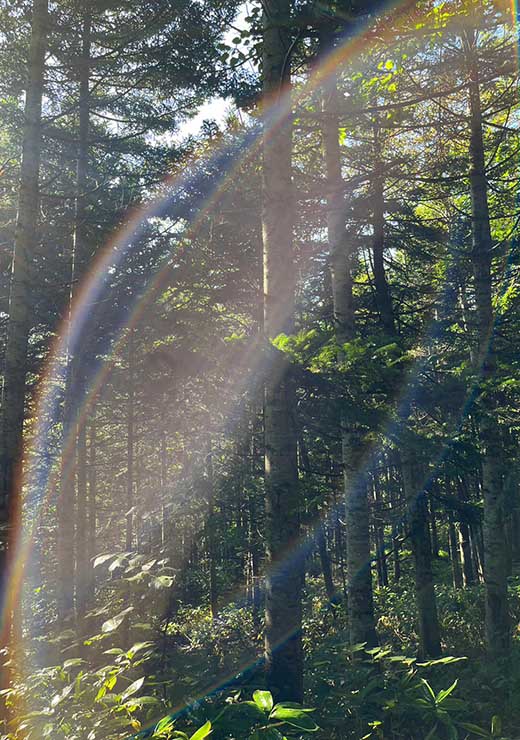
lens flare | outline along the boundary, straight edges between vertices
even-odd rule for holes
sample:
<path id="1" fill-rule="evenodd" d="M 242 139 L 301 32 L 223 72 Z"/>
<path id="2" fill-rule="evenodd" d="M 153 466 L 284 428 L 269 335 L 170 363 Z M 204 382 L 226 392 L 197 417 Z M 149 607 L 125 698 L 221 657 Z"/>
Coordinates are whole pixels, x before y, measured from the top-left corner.
<path id="1" fill-rule="evenodd" d="M 259 156 L 264 138 L 273 136 L 291 120 L 295 108 L 315 92 L 327 86 L 336 73 L 371 48 L 374 42 L 391 41 L 407 23 L 407 16 L 416 3 L 407 0 L 386 11 L 385 23 L 374 19 L 360 26 L 320 60 L 305 83 L 295 90 L 281 90 L 278 97 L 264 105 L 263 124 L 252 123 L 246 132 L 235 136 L 231 143 L 216 143 L 193 160 L 184 173 L 166 178 L 156 198 L 128 215 L 125 223 L 99 253 L 73 300 L 70 319 L 62 323 L 50 352 L 36 402 L 36 423 L 26 455 L 26 472 L 19 484 L 23 489 L 23 523 L 14 545 L 9 585 L 2 612 L 2 623 L 16 607 L 31 560 L 40 556 L 34 552 L 35 536 L 41 516 L 52 506 L 59 506 L 57 495 L 59 474 L 53 440 L 53 428 L 60 417 L 63 392 L 69 370 L 67 354 L 81 353 L 81 341 L 94 327 L 97 315 L 91 309 L 108 295 L 114 269 L 122 267 L 144 235 L 151 220 L 160 218 L 185 223 L 187 210 L 194 214 L 186 228 L 177 234 L 181 249 L 190 249 L 184 245 L 198 236 L 236 181 L 239 170 Z M 121 320 L 117 335 L 102 362 L 88 369 L 88 381 L 76 417 L 79 426 L 85 423 L 114 363 L 124 347 L 130 330 L 137 326 L 145 311 L 175 274 L 173 263 L 174 253 L 168 253 L 135 298 L 133 305 Z M 259 335 L 252 340 L 238 357 L 228 382 L 237 394 L 246 389 L 252 375 L 265 371 L 266 341 Z M 337 508 L 329 506 L 310 525 L 302 541 L 287 543 L 286 556 L 272 567 L 279 572 L 289 571 L 310 552 L 324 523 L 334 521 L 338 514 Z M 416 397 L 419 377 L 425 365 L 418 361 L 409 373 L 408 382 L 403 385 L 396 407 L 403 413 Z M 260 663 L 255 658 L 213 683 L 197 699 L 213 695 L 227 687 L 236 675 L 255 668 Z M 65 431 L 60 447 L 62 465 L 72 467 L 75 444 L 75 424 Z M 515 235 L 512 241 L 508 264 L 504 269 L 502 291 L 506 291 L 513 277 L 512 260 L 519 244 Z M 390 418 L 378 436 L 398 440 L 400 432 L 398 421 Z M 468 415 L 477 390 L 473 389 L 461 408 L 457 426 L 459 431 Z M 215 399 L 223 416 L 232 417 L 231 401 Z M 228 596 L 227 603 L 245 604 L 247 598 L 239 591 Z M 433 471 L 439 467 L 451 447 L 447 443 L 432 466 Z M 439 326 L 434 321 L 425 329 L 425 338 L 434 339 Z M 513 0 L 511 10 L 517 33 L 520 13 L 518 4 Z M 359 472 L 355 485 L 362 485 L 369 471 L 366 467 Z M 183 705 L 172 710 L 172 716 L 180 716 L 188 708 Z M 446 304 L 448 296 L 441 291 L 436 301 Z M 32 668 L 26 663 L 19 669 L 25 674 Z M 28 610 L 24 618 L 30 626 L 32 617 Z M 430 484 L 428 478 L 423 481 L 422 490 Z M 198 193 L 187 201 L 186 193 Z M 294 635 L 286 634 L 280 644 Z M 132 737 L 145 737 L 142 731 Z"/>

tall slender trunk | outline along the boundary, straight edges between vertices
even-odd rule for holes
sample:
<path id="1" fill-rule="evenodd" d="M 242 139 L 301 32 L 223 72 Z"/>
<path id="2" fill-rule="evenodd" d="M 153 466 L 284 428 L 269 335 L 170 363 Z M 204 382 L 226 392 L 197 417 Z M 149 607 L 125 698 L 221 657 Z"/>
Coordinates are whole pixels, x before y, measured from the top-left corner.
<path id="1" fill-rule="evenodd" d="M 253 612 L 253 619 L 256 626 L 260 620 L 261 591 L 260 576 L 260 553 L 258 541 L 257 530 L 256 504 L 253 490 L 248 495 L 248 542 L 251 576 L 251 596 Z"/>
<path id="2" fill-rule="evenodd" d="M 415 455 L 406 439 L 409 431 L 404 431 L 401 441 L 401 451 L 400 455 L 408 525 L 410 530 L 410 539 L 414 558 L 416 603 L 418 615 L 418 628 L 420 643 L 420 652 L 424 655 L 437 656 L 440 652 L 440 637 L 431 561 L 432 557 L 430 534 L 428 523 L 428 503 L 425 492 L 422 488 Z M 384 331 L 391 336 L 396 336 L 396 329 L 390 289 L 387 281 L 384 263 L 385 236 L 384 223 L 384 164 L 382 156 L 379 126 L 375 125 L 374 130 L 374 151 L 375 163 L 372 182 L 373 194 L 373 250 L 376 302 Z M 402 417 L 403 429 L 407 425 L 410 407 Z"/>
<path id="3" fill-rule="evenodd" d="M 76 264 L 73 273 L 74 279 L 83 273 L 87 260 L 88 238 L 87 215 L 87 180 L 89 153 L 90 95 L 89 85 L 90 77 L 91 19 L 88 4 L 83 13 L 81 54 L 78 65 L 79 81 L 79 134 L 77 164 L 74 237 L 74 255 Z M 76 543 L 77 560 L 76 571 L 76 606 L 78 621 L 82 621 L 86 605 L 89 578 L 87 506 L 87 438 L 86 423 L 81 415 L 82 403 L 86 390 L 86 357 L 76 356 L 75 361 L 79 378 L 78 422 L 77 431 L 77 478 Z"/>
<path id="4" fill-rule="evenodd" d="M 418 615 L 419 651 L 422 657 L 435 657 L 441 654 L 440 637 L 433 577 L 430 538 L 428 523 L 428 508 L 427 497 L 422 484 L 422 478 L 417 459 L 418 453 L 408 435 L 404 434 L 401 438 L 401 453 L 403 484 L 407 508 L 407 521 L 414 560 L 416 605 Z"/>
<path id="5" fill-rule="evenodd" d="M 127 551 L 131 551 L 133 546 L 134 540 L 133 521 L 134 523 L 134 451 L 135 391 L 135 346 L 134 327 L 129 328 L 128 351 L 128 388 L 127 411 L 127 467 L 126 490 L 126 508 L 125 546 Z"/>
<path id="6" fill-rule="evenodd" d="M 33 0 L 31 34 L 24 115 L 23 141 L 17 219 L 11 270 L 9 302 L 9 316 L 7 330 L 0 424 L 0 577 L 2 581 L 2 600 L 6 599 L 9 564 L 7 557 L 8 542 L 13 536 L 19 514 L 23 447 L 23 428 L 26 388 L 28 339 L 32 322 L 32 305 L 31 294 L 33 259 L 36 247 L 39 210 L 39 182 L 41 147 L 41 117 L 48 10 L 48 0 Z M 4 608 L 4 635 L 7 640 L 11 621 Z"/>
<path id="7" fill-rule="evenodd" d="M 88 597 L 89 603 L 93 601 L 95 594 L 95 571 L 93 567 L 93 561 L 96 555 L 97 510 L 97 430 L 96 405 L 94 405 L 92 411 L 90 429 L 88 454 L 89 452 L 88 467 L 88 524 L 87 545 L 89 566 L 88 577 Z"/>
<path id="8" fill-rule="evenodd" d="M 394 579 L 396 583 L 400 580 L 401 573 L 400 552 L 400 541 L 399 536 L 401 529 L 401 517 L 399 513 L 400 507 L 399 493 L 396 491 L 391 498 L 392 518 L 392 527 L 391 531 L 392 543 L 392 552 Z M 390 488 L 394 485 L 393 475 L 392 474 L 395 469 L 392 459 L 393 454 L 388 461 L 386 466 L 387 470 L 386 476 L 387 484 Z"/>
<path id="9" fill-rule="evenodd" d="M 449 515 L 448 528 L 449 548 L 452 571 L 453 584 L 454 588 L 459 589 L 463 586 L 461 566 L 455 524 L 451 512 Z"/>
<path id="10" fill-rule="evenodd" d="M 510 624 L 507 589 L 507 546 L 504 527 L 503 450 L 498 426 L 496 422 L 497 404 L 493 390 L 486 390 L 480 400 L 479 409 L 479 425 L 482 471 L 482 484 L 484 504 L 483 528 L 486 632 L 486 642 L 489 653 L 494 656 L 507 654 L 510 647 Z M 491 381 L 496 373 L 496 359 L 493 340 L 494 318 L 493 314 L 491 273 L 493 244 L 491 235 L 487 185 L 478 63 L 476 56 L 476 34 L 469 32 L 463 38 L 469 73 L 470 137 L 469 151 L 472 218 L 472 258 L 475 283 L 475 295 L 478 329 L 478 349 L 477 356 L 483 383 Z"/>
<path id="11" fill-rule="evenodd" d="M 164 549 L 168 540 L 168 515 L 166 502 L 165 498 L 168 479 L 168 457 L 167 450 L 166 431 L 163 429 L 161 433 L 160 462 L 160 481 L 161 503 L 161 520 L 160 524 L 161 534 L 161 545 Z"/>
<path id="12" fill-rule="evenodd" d="M 515 469 L 514 480 L 509 481 L 512 488 L 511 493 L 511 554 L 512 564 L 517 565 L 520 561 L 520 492 L 518 484 L 516 480 L 516 471 Z"/>
<path id="13" fill-rule="evenodd" d="M 208 512 L 206 525 L 207 543 L 207 554 L 209 562 L 209 578 L 208 585 L 210 609 L 212 619 L 216 618 L 218 614 L 218 608 L 217 597 L 218 599 L 216 560 L 217 556 L 216 549 L 216 540 L 215 491 L 212 443 L 209 437 L 207 444 L 205 466 L 205 478 L 207 490 L 207 498 Z"/>
<path id="14" fill-rule="evenodd" d="M 324 526 L 320 526 L 317 535 L 317 542 L 321 568 L 328 600 L 331 602 L 335 601 L 337 592 L 334 584 L 332 572 L 331 563 L 327 546 L 326 535 L 326 530 Z"/>
<path id="15" fill-rule="evenodd" d="M 384 188 L 384 164 L 382 158 L 382 151 L 379 126 L 375 124 L 373 138 L 374 144 L 374 164 L 372 180 L 373 242 L 372 246 L 375 294 L 377 307 L 384 330 L 389 336 L 395 336 L 395 326 L 391 294 L 386 275 L 384 260 L 385 238 L 385 211 Z"/>
<path id="16" fill-rule="evenodd" d="M 469 525 L 465 522 L 461 521 L 459 524 L 459 536 L 460 554 L 463 577 L 465 587 L 471 586 L 475 581 L 475 574 L 473 564 L 473 558 L 470 537 Z"/>
<path id="17" fill-rule="evenodd" d="M 20 644 L 21 608 L 20 603 L 8 604 L 10 571 L 14 564 L 10 562 L 10 551 L 15 552 L 15 539 L 20 518 L 24 437 L 23 430 L 27 374 L 28 344 L 33 312 L 31 299 L 33 263 L 38 237 L 38 229 L 40 192 L 39 185 L 41 150 L 41 118 L 44 81 L 48 12 L 48 0 L 33 0 L 31 34 L 24 114 L 23 138 L 17 218 L 11 267 L 7 332 L 5 352 L 0 423 L 0 572 L 3 621 L 0 639 L 0 648 L 8 647 L 10 642 Z M 10 685 L 11 667 L 2 665 L 0 676 L 0 688 L 5 689 Z M 16 711 L 16 706 L 7 707 L 3 701 L 0 707 L 0 719 L 8 720 Z"/>
<path id="18" fill-rule="evenodd" d="M 348 603 L 350 640 L 353 644 L 366 643 L 370 646 L 377 644 L 373 603 L 367 485 L 361 470 L 365 455 L 360 432 L 342 413 L 341 424 L 342 459 L 346 513 Z M 339 124 L 337 78 L 333 75 L 323 90 L 322 105 L 324 115 L 322 119 L 322 136 L 325 158 L 327 185 L 327 227 L 329 244 L 335 333 L 340 355 L 342 346 L 354 337 L 354 315 L 352 291 L 352 247 L 346 234 L 346 211 L 344 195 L 344 184 L 341 172 L 341 155 L 339 143 Z M 327 33 L 321 39 L 323 52 L 328 42 Z"/>
<path id="19" fill-rule="evenodd" d="M 416 460 L 417 451 L 412 450 L 411 434 L 407 427 L 412 406 L 408 403 L 401 420 L 403 433 L 401 440 L 400 458 L 410 538 L 414 558 L 416 602 L 418 614 L 418 627 L 420 642 L 420 652 L 424 655 L 437 656 L 440 652 L 440 637 L 431 562 L 432 557 L 430 535 L 428 523 L 428 504 L 426 493 L 422 488 Z M 376 302 L 384 330 L 390 336 L 396 336 L 396 329 L 390 289 L 387 281 L 384 263 L 385 235 L 384 222 L 384 164 L 382 157 L 379 127 L 375 125 L 374 130 L 374 172 L 372 180 L 374 281 L 376 294 Z"/>
<path id="20" fill-rule="evenodd" d="M 394 524 L 392 527 L 392 550 L 393 558 L 394 576 L 394 580 L 396 583 L 399 582 L 401 574 L 400 558 L 399 549 L 400 547 L 398 526 Z"/>
<path id="21" fill-rule="evenodd" d="M 298 488 L 296 432 L 294 416 L 295 409 L 295 391 L 288 361 L 284 354 L 270 347 L 272 362 L 265 384 L 264 413 L 266 512 L 268 570 L 266 580 L 265 649 L 268 687 L 278 700 L 301 701 L 303 696 L 302 611 L 303 559 L 290 552 L 300 537 L 300 504 Z M 266 132 L 263 144 L 263 238 L 264 332 L 269 342 L 283 332 L 291 332 L 293 326 L 295 281 L 293 260 L 292 122 L 285 122 L 280 127 Z M 265 0 L 263 20 L 263 86 L 266 127 L 269 123 L 268 105 L 280 106 L 282 94 L 289 95 L 291 39 L 287 24 L 291 9 L 291 0 Z"/>
<path id="22" fill-rule="evenodd" d="M 478 582 L 484 582 L 484 556 L 483 529 L 481 521 L 475 521 L 470 524 L 470 536 L 471 550 L 473 554 L 473 560 L 475 576 Z"/>
<path id="23" fill-rule="evenodd" d="M 437 512 L 433 496 L 431 496 L 429 500 L 429 515 L 431 538 L 431 547 L 432 555 L 435 559 L 439 558 L 439 552 L 440 548 L 439 543 L 439 539 L 437 523 Z"/>
<path id="24" fill-rule="evenodd" d="M 76 615 L 80 627 L 85 613 L 88 587 L 88 544 L 87 540 L 88 522 L 87 498 L 88 494 L 87 483 L 87 439 L 85 423 L 80 422 L 78 430 L 76 454 L 77 458 L 77 486 L 76 491 L 77 495 L 76 524 L 75 528 L 76 534 Z"/>
<path id="25" fill-rule="evenodd" d="M 385 543 L 384 528 L 381 513 L 381 498 L 380 483 L 377 469 L 374 469 L 373 474 L 374 508 L 374 530 L 375 536 L 378 573 L 378 577 L 379 585 L 383 587 L 388 586 L 388 574 L 387 561 L 385 551 Z"/>

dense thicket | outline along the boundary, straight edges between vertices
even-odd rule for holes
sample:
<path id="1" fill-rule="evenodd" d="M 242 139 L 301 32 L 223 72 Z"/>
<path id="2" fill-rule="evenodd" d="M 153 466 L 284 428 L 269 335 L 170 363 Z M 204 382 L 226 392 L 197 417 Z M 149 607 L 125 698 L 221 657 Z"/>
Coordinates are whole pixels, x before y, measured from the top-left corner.
<path id="1" fill-rule="evenodd" d="M 202 2 L 198 0 L 11 2 L 0 2 L 0 179 L 2 403 L 0 409 L 0 561 L 3 584 L 3 737 L 102 740 L 130 737 L 285 738 L 315 733 L 323 738 L 516 738 L 520 730 L 518 644 L 520 548 L 518 302 L 518 54 L 516 21 L 506 3 L 471 0 L 405 3 L 389 9 L 371 2 Z M 199 124 L 198 110 L 211 100 L 218 115 Z"/>

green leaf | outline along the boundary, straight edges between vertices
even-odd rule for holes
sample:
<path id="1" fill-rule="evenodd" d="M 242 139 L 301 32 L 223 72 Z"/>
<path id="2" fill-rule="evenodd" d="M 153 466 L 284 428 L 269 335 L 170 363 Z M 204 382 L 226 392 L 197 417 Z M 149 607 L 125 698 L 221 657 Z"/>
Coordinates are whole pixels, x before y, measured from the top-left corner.
<path id="1" fill-rule="evenodd" d="M 449 656 L 431 660 L 415 664 L 420 667 L 430 667 L 438 665 L 445 665 L 467 660 L 467 657 L 463 656 L 459 657 Z"/>
<path id="2" fill-rule="evenodd" d="M 289 725 L 308 732 L 314 732 L 318 730 L 318 726 L 309 715 L 309 710 L 304 710 L 301 708 L 296 708 L 282 704 L 277 704 L 272 711 L 270 715 L 270 719 L 284 722 Z"/>
<path id="3" fill-rule="evenodd" d="M 127 658 L 131 659 L 139 652 L 143 650 L 148 648 L 152 648 L 155 643 L 148 641 L 146 642 L 140 642 L 136 643 L 127 651 L 126 656 Z"/>
<path id="4" fill-rule="evenodd" d="M 435 704 L 436 700 L 436 696 L 431 686 L 427 680 L 422 678 L 421 677 L 421 681 L 425 690 L 425 695 L 426 693 L 427 698 L 431 698 L 431 699 Z"/>
<path id="5" fill-rule="evenodd" d="M 94 559 L 93 566 L 95 568 L 111 559 L 116 557 L 116 554 L 112 553 L 110 554 L 103 554 L 98 556 Z"/>
<path id="6" fill-rule="evenodd" d="M 264 711 L 268 713 L 272 710 L 274 704 L 273 699 L 271 692 L 267 691 L 260 690 L 256 690 L 253 694 L 253 698 L 257 706 Z"/>
<path id="7" fill-rule="evenodd" d="M 169 715 L 160 720 L 157 724 L 154 729 L 154 734 L 165 732 L 173 730 L 175 720 Z"/>
<path id="8" fill-rule="evenodd" d="M 364 650 L 367 644 L 366 642 L 359 642 L 361 643 L 356 643 L 347 647 L 349 653 L 354 654 L 352 653 L 360 652 Z"/>
<path id="9" fill-rule="evenodd" d="M 141 708 L 146 705 L 160 705 L 161 701 L 157 697 L 151 696 L 143 696 L 139 697 L 135 697 L 131 698 L 127 701 L 123 705 L 125 709 L 134 710 L 138 708 Z"/>
<path id="10" fill-rule="evenodd" d="M 144 683 L 145 677 L 143 676 L 135 681 L 131 684 L 127 688 L 121 695 L 121 701 L 123 702 L 131 696 L 138 692 Z"/>
<path id="11" fill-rule="evenodd" d="M 164 588 L 169 588 L 173 585 L 174 579 L 172 576 L 162 575 L 155 577 L 152 583 L 153 588 L 157 590 Z"/>
<path id="12" fill-rule="evenodd" d="M 125 563 L 127 556 L 128 555 L 124 554 L 117 557 L 116 558 L 111 564 L 108 569 L 110 573 L 114 572 L 116 569 L 122 567 Z"/>
<path id="13" fill-rule="evenodd" d="M 472 723 L 461 722 L 460 726 L 474 734 L 480 737 L 489 738 L 489 733 L 482 728 Z"/>
<path id="14" fill-rule="evenodd" d="M 212 726 L 210 721 L 208 721 L 191 736 L 190 740 L 202 740 L 212 733 Z"/>
<path id="15" fill-rule="evenodd" d="M 491 733 L 493 737 L 501 735 L 502 731 L 502 724 L 501 719 L 498 715 L 494 715 L 492 718 L 491 723 Z"/>
<path id="16" fill-rule="evenodd" d="M 78 666 L 84 663 L 85 661 L 81 658 L 72 658 L 67 660 L 63 663 L 63 667 L 66 671 L 70 668 Z"/>
<path id="17" fill-rule="evenodd" d="M 115 631 L 123 622 L 126 616 L 129 612 L 133 611 L 133 607 L 128 607 L 117 615 L 108 620 L 103 623 L 102 628 L 102 633 L 109 633 Z"/>
<path id="18" fill-rule="evenodd" d="M 458 683 L 458 679 L 456 679 L 448 689 L 443 690 L 439 691 L 439 692 L 436 699 L 437 703 L 437 704 L 441 704 L 454 690 L 456 687 Z"/>

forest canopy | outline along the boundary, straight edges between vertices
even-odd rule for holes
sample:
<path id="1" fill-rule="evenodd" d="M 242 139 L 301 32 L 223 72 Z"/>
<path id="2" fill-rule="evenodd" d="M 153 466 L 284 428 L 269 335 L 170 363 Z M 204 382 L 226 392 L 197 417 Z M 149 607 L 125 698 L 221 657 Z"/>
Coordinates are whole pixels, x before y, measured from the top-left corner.
<path id="1" fill-rule="evenodd" d="M 0 657 L 0 737 L 4 740 L 125 740 L 131 738 L 242 740 L 368 740 L 445 740 L 520 737 L 520 377 L 519 18 L 517 8 L 502 0 L 246 0 L 0 0 L 0 563 L 2 614 Z"/>

